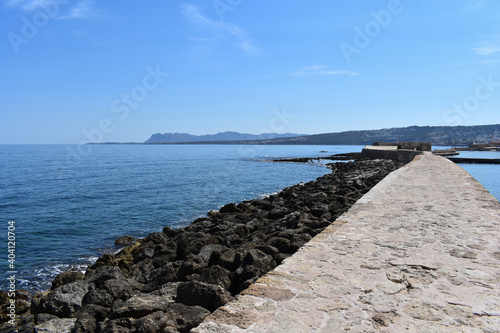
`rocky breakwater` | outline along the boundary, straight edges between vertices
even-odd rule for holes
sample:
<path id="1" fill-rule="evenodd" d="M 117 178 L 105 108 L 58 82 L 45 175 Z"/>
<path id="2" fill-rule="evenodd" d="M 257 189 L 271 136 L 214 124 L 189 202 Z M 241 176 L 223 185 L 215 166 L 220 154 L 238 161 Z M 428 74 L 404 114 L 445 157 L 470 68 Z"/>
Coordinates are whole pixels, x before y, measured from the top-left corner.
<path id="1" fill-rule="evenodd" d="M 352 162 L 328 164 L 332 172 L 314 181 L 289 187 L 277 194 L 261 199 L 227 204 L 220 209 L 194 221 L 187 227 L 176 230 L 165 227 L 162 232 L 156 232 L 125 247 L 115 255 L 104 255 L 84 273 L 71 271 L 61 274 L 53 282 L 51 291 L 35 295 L 32 299 L 30 309 L 21 316 L 19 332 L 48 332 L 188 332 L 218 307 L 232 300 L 234 296 L 286 259 L 343 213 L 365 193 L 399 165 L 386 160 L 360 160 Z M 2 331 L 16 330 L 4 323 Z"/>

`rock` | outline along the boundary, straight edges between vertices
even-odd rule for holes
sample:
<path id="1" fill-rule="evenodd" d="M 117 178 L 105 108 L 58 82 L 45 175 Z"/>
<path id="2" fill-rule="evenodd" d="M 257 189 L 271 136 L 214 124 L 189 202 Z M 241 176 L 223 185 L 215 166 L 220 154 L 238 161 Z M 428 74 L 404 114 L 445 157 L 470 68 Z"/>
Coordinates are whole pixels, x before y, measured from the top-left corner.
<path id="1" fill-rule="evenodd" d="M 228 292 L 218 285 L 209 284 L 197 281 L 190 281 L 188 282 L 184 282 L 179 285 L 177 292 L 176 302 L 185 304 L 186 305 L 199 305 L 210 311 L 214 311 L 218 307 L 223 305 L 233 299 L 229 292 Z"/>
<path id="2" fill-rule="evenodd" d="M 268 244 L 276 248 L 281 252 L 286 253 L 291 251 L 290 242 L 288 239 L 280 237 L 274 237 L 268 240 Z"/>
<path id="3" fill-rule="evenodd" d="M 52 285 L 51 289 L 53 290 L 62 285 L 68 284 L 79 280 L 84 280 L 85 276 L 82 272 L 78 271 L 66 271 L 56 276 L 52 283 Z"/>
<path id="4" fill-rule="evenodd" d="M 128 277 L 137 281 L 137 282 L 144 283 L 149 283 L 152 272 L 155 270 L 155 267 L 152 260 L 150 259 L 146 259 L 132 266 L 129 272 Z"/>
<path id="5" fill-rule="evenodd" d="M 163 228 L 163 232 L 167 237 L 172 238 L 176 235 L 176 231 L 167 226 Z"/>
<path id="6" fill-rule="evenodd" d="M 227 250 L 227 247 L 222 245 L 216 244 L 210 244 L 202 247 L 199 252 L 198 255 L 200 257 L 205 261 L 208 263 L 213 252 L 216 251 L 223 252 Z"/>
<path id="7" fill-rule="evenodd" d="M 115 245 L 120 246 L 124 245 L 128 245 L 135 241 L 135 239 L 134 237 L 125 235 L 126 236 L 122 236 L 115 240 Z"/>
<path id="8" fill-rule="evenodd" d="M 292 255 L 291 253 L 278 253 L 272 257 L 276 261 L 277 265 L 280 265 L 283 261 L 284 260 Z"/>
<path id="9" fill-rule="evenodd" d="M 67 318 L 65 319 L 54 319 L 45 322 L 39 325 L 35 326 L 34 331 L 36 333 L 71 333 L 74 326 L 75 326 L 76 318 Z"/>
<path id="10" fill-rule="evenodd" d="M 149 247 L 143 249 L 134 256 L 133 262 L 134 264 L 144 260 L 147 259 L 152 258 L 155 252 L 155 249 L 153 248 L 149 248 Z"/>
<path id="11" fill-rule="evenodd" d="M 95 331 L 98 322 L 104 321 L 108 314 L 111 308 L 104 307 L 94 304 L 87 304 L 82 307 L 78 312 L 72 316 L 77 319 L 75 326 L 72 333 L 87 332 L 91 332 Z"/>
<path id="12" fill-rule="evenodd" d="M 146 237 L 143 239 L 144 243 L 151 242 L 157 245 L 158 244 L 160 244 L 165 243 L 169 241 L 169 238 L 165 233 L 161 232 L 155 232 L 151 234 L 150 234 Z"/>
<path id="13" fill-rule="evenodd" d="M 315 216 L 315 217 L 320 218 L 325 215 L 328 214 L 328 206 L 326 205 L 315 205 L 310 208 L 311 213 Z"/>
<path id="14" fill-rule="evenodd" d="M 101 323 L 99 323 L 98 327 L 97 332 L 102 333 L 130 333 L 132 325 L 133 319 L 129 318 L 124 318 L 126 319 L 114 320 L 107 320 Z"/>
<path id="15" fill-rule="evenodd" d="M 200 257 L 196 255 L 191 254 L 190 253 L 182 263 L 177 273 L 177 277 L 181 280 L 185 279 L 187 277 L 186 276 L 197 273 L 207 266 L 207 263 Z"/>
<path id="16" fill-rule="evenodd" d="M 218 265 L 215 265 L 210 267 L 203 269 L 200 274 L 195 276 L 191 276 L 192 279 L 198 281 L 207 283 L 221 286 L 227 290 L 229 289 L 232 283 L 232 273 L 228 270 Z"/>
<path id="17" fill-rule="evenodd" d="M 310 240 L 312 239 L 311 235 L 310 235 L 307 233 L 302 233 L 298 234 L 295 234 L 292 238 L 290 244 L 291 249 L 295 252 L 296 251 Z"/>
<path id="18" fill-rule="evenodd" d="M 235 213 L 240 211 L 236 204 L 234 203 L 231 203 L 227 204 L 220 209 L 220 213 Z"/>
<path id="19" fill-rule="evenodd" d="M 104 283 L 108 280 L 114 279 L 121 280 L 125 279 L 122 272 L 120 268 L 115 266 L 105 266 L 98 268 L 95 272 L 87 281 L 94 284 L 98 288 L 104 287 Z"/>
<path id="20" fill-rule="evenodd" d="M 183 319 L 177 320 L 177 329 L 181 332 L 189 332 L 191 328 L 197 327 L 211 312 L 206 309 L 199 306 L 189 306 L 179 303 L 172 303 L 168 312 L 169 313 L 173 312 L 177 314 Z"/>
<path id="21" fill-rule="evenodd" d="M 86 275 L 90 275 L 94 273 L 98 268 L 105 266 L 117 266 L 118 262 L 113 255 L 109 254 L 104 254 L 103 256 L 98 259 L 94 265 L 88 267 L 87 270 Z"/>
<path id="22" fill-rule="evenodd" d="M 171 303 L 162 296 L 142 294 L 143 295 L 134 296 L 122 303 L 118 305 L 113 307 L 108 317 L 109 319 L 128 318 L 140 318 L 148 315 L 155 312 L 160 311 L 166 312 L 169 307 Z"/>
<path id="23" fill-rule="evenodd" d="M 274 261 L 273 257 L 257 249 L 250 249 L 246 254 L 243 260 L 242 266 L 252 266 L 256 269 L 262 272 L 266 272 L 272 269 L 276 266 L 276 262 Z"/>
<path id="24" fill-rule="evenodd" d="M 81 308 L 82 304 L 82 299 L 89 289 L 89 285 L 87 281 L 78 281 L 61 286 L 44 295 L 40 295 L 32 299 L 31 310 L 32 314 L 46 313 L 54 315 L 61 318 L 65 318 L 69 317 Z"/>
<path id="25" fill-rule="evenodd" d="M 178 281 L 177 273 L 175 269 L 171 263 L 168 264 L 161 268 L 156 269 L 151 273 L 150 280 L 151 282 L 147 283 L 142 289 L 142 292 L 148 293 L 158 289 L 165 284 L 171 282 Z"/>
<path id="26" fill-rule="evenodd" d="M 269 212 L 267 217 L 270 219 L 274 220 L 282 218 L 286 215 L 287 215 L 288 211 L 285 207 L 275 207 Z"/>
<path id="27" fill-rule="evenodd" d="M 178 314 L 171 312 L 167 314 L 162 311 L 158 311 L 153 313 L 136 320 L 133 323 L 133 332 L 142 333 L 155 333 L 174 332 L 178 332 L 178 327 L 177 322 L 183 320 L 182 317 Z"/>
<path id="28" fill-rule="evenodd" d="M 270 245 L 265 245 L 257 247 L 257 249 L 265 253 L 265 254 L 274 255 L 280 252 L 279 251 L 277 248 L 276 248 Z"/>
<path id="29" fill-rule="evenodd" d="M 105 291 L 101 289 L 92 289 L 85 294 L 82 300 L 82 305 L 92 304 L 94 305 L 98 305 L 104 307 L 111 307 L 113 304 L 114 300 L 112 296 L 108 293 Z"/>
<path id="30" fill-rule="evenodd" d="M 50 320 L 54 319 L 58 319 L 60 318 L 56 316 L 51 314 L 41 313 L 39 314 L 34 315 L 34 321 L 35 325 L 38 325 Z"/>
<path id="31" fill-rule="evenodd" d="M 238 264 L 236 256 L 236 252 L 233 250 L 227 250 L 229 251 L 224 252 L 219 259 L 219 260 L 218 264 L 223 267 L 229 270 L 237 269 L 235 268 L 239 265 Z"/>

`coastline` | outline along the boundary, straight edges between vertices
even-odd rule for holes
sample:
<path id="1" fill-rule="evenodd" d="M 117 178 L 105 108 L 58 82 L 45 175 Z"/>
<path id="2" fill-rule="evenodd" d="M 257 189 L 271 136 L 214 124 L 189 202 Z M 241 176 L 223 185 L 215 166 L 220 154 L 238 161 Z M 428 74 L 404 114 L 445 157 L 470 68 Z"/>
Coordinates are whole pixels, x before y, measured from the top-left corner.
<path id="1" fill-rule="evenodd" d="M 62 318 L 70 318 L 69 325 L 78 326 L 81 332 L 100 330 L 112 332 L 118 326 L 131 332 L 160 314 L 164 318 L 177 319 L 177 330 L 183 332 L 194 326 L 217 307 L 224 304 L 262 275 L 275 267 L 328 225 L 344 212 L 365 193 L 389 173 L 398 167 L 391 161 L 371 160 L 328 164 L 333 172 L 305 184 L 294 185 L 266 198 L 227 204 L 218 211 L 210 211 L 206 217 L 197 219 L 185 228 L 174 230 L 167 227 L 127 246 L 115 255 L 103 255 L 95 264 L 88 268 L 85 276 L 76 272 L 64 272 L 53 281 L 53 291 L 33 297 L 30 310 L 35 316 L 35 322 L 30 322 L 32 315 L 26 312 L 23 317 L 26 329 L 49 321 L 61 323 Z M 135 318 L 126 322 L 125 318 Z"/>

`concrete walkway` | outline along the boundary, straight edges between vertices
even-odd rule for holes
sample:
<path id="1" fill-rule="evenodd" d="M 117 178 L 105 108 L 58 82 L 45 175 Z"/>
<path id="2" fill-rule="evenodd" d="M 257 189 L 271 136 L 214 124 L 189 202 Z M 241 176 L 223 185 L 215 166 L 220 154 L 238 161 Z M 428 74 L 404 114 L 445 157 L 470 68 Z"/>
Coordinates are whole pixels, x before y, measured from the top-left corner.
<path id="1" fill-rule="evenodd" d="M 216 311 L 192 332 L 281 332 L 285 333 L 340 332 L 500 332 L 500 203 L 463 169 L 442 157 L 427 154 L 417 157 L 413 162 L 389 175 L 330 226 L 277 268 L 261 278 L 234 301 Z"/>

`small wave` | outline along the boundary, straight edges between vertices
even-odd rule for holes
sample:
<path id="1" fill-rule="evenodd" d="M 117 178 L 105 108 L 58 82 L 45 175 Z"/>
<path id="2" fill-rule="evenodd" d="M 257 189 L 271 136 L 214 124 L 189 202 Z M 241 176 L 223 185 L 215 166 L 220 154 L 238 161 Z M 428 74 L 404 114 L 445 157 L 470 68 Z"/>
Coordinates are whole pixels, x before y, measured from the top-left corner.
<path id="1" fill-rule="evenodd" d="M 280 192 L 272 192 L 270 193 L 265 193 L 258 195 L 258 199 L 262 199 L 269 198 L 270 196 L 278 194 Z"/>

